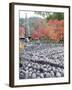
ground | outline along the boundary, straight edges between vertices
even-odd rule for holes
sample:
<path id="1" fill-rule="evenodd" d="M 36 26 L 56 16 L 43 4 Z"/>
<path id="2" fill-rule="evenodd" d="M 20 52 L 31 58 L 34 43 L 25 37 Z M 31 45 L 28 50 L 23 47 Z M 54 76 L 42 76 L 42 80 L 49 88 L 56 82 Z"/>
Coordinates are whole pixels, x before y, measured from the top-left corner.
<path id="1" fill-rule="evenodd" d="M 26 47 L 23 52 L 24 53 L 20 54 L 20 58 L 19 71 L 19 78 L 22 79 L 28 79 L 43 78 L 50 78 L 59 77 L 63 77 L 64 75 L 64 45 L 62 44 L 51 44 L 53 43 L 49 44 L 45 44 L 41 43 L 43 44 L 34 44 L 34 45 L 32 44 Z"/>

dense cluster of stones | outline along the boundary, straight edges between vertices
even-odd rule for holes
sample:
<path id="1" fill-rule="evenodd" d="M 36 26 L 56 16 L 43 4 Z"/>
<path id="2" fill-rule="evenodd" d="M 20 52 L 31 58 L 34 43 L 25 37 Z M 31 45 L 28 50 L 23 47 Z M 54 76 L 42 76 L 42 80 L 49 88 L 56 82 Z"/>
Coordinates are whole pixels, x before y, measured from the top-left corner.
<path id="1" fill-rule="evenodd" d="M 64 75 L 64 48 L 63 44 L 50 44 L 52 45 L 48 44 L 42 44 L 38 45 L 34 45 L 28 46 L 28 47 L 24 49 L 24 54 L 20 56 L 20 63 L 19 74 L 19 78 L 22 79 L 27 79 L 42 78 L 46 78 L 59 77 L 63 77 Z"/>

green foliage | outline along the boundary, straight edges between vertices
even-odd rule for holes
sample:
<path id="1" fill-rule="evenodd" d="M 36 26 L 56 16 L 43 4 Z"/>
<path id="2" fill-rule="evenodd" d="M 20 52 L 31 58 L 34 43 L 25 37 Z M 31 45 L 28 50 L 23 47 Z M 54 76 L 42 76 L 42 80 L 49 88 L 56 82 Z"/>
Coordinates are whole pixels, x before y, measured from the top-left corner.
<path id="1" fill-rule="evenodd" d="M 64 40 L 61 40 L 58 42 L 64 44 Z"/>
<path id="2" fill-rule="evenodd" d="M 20 18 L 19 21 L 19 25 L 22 26 L 23 26 L 24 22 L 24 18 Z"/>
<path id="3" fill-rule="evenodd" d="M 35 15 L 36 14 L 40 15 L 44 17 L 48 16 L 49 12 L 45 12 L 39 11 L 35 11 Z"/>
<path id="4" fill-rule="evenodd" d="M 64 13 L 54 13 L 52 14 L 51 14 L 45 18 L 48 20 L 57 20 L 55 19 L 60 20 L 64 20 Z"/>
<path id="5" fill-rule="evenodd" d="M 38 12 L 40 11 L 35 11 L 35 14 L 38 14 L 44 17 L 45 18 L 47 19 L 45 20 L 51 20 L 49 19 L 53 20 L 57 19 L 58 20 L 63 20 L 64 18 L 64 13 L 58 12 L 40 12 L 42 11 Z"/>

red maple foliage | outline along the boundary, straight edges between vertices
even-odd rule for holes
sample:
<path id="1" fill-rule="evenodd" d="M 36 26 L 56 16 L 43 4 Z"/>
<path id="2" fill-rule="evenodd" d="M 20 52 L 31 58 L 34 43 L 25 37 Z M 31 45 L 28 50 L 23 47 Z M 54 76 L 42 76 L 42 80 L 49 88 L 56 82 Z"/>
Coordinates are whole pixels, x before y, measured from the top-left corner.
<path id="1" fill-rule="evenodd" d="M 43 37 L 47 36 L 48 32 L 48 30 L 44 28 L 38 28 L 37 30 L 33 32 L 32 37 L 32 39 L 37 40 L 42 38 Z"/>
<path id="2" fill-rule="evenodd" d="M 22 38 L 25 36 L 25 28 L 22 26 L 20 26 L 19 29 L 19 37 Z"/>
<path id="3" fill-rule="evenodd" d="M 37 40 L 43 37 L 48 37 L 48 38 L 57 42 L 64 39 L 64 20 L 49 20 L 48 23 L 48 27 L 44 28 L 46 27 L 40 27 L 36 30 L 34 31 L 32 35 L 32 39 Z"/>

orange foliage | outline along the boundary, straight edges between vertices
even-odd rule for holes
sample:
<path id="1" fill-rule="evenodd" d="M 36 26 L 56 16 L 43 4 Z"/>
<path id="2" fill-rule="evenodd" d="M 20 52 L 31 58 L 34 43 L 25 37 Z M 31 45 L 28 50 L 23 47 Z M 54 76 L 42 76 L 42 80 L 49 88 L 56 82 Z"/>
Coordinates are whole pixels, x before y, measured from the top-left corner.
<path id="1" fill-rule="evenodd" d="M 49 38 L 55 41 L 59 41 L 64 39 L 64 20 L 59 20 L 61 21 L 57 20 L 50 20 L 48 23 L 49 36 Z"/>

